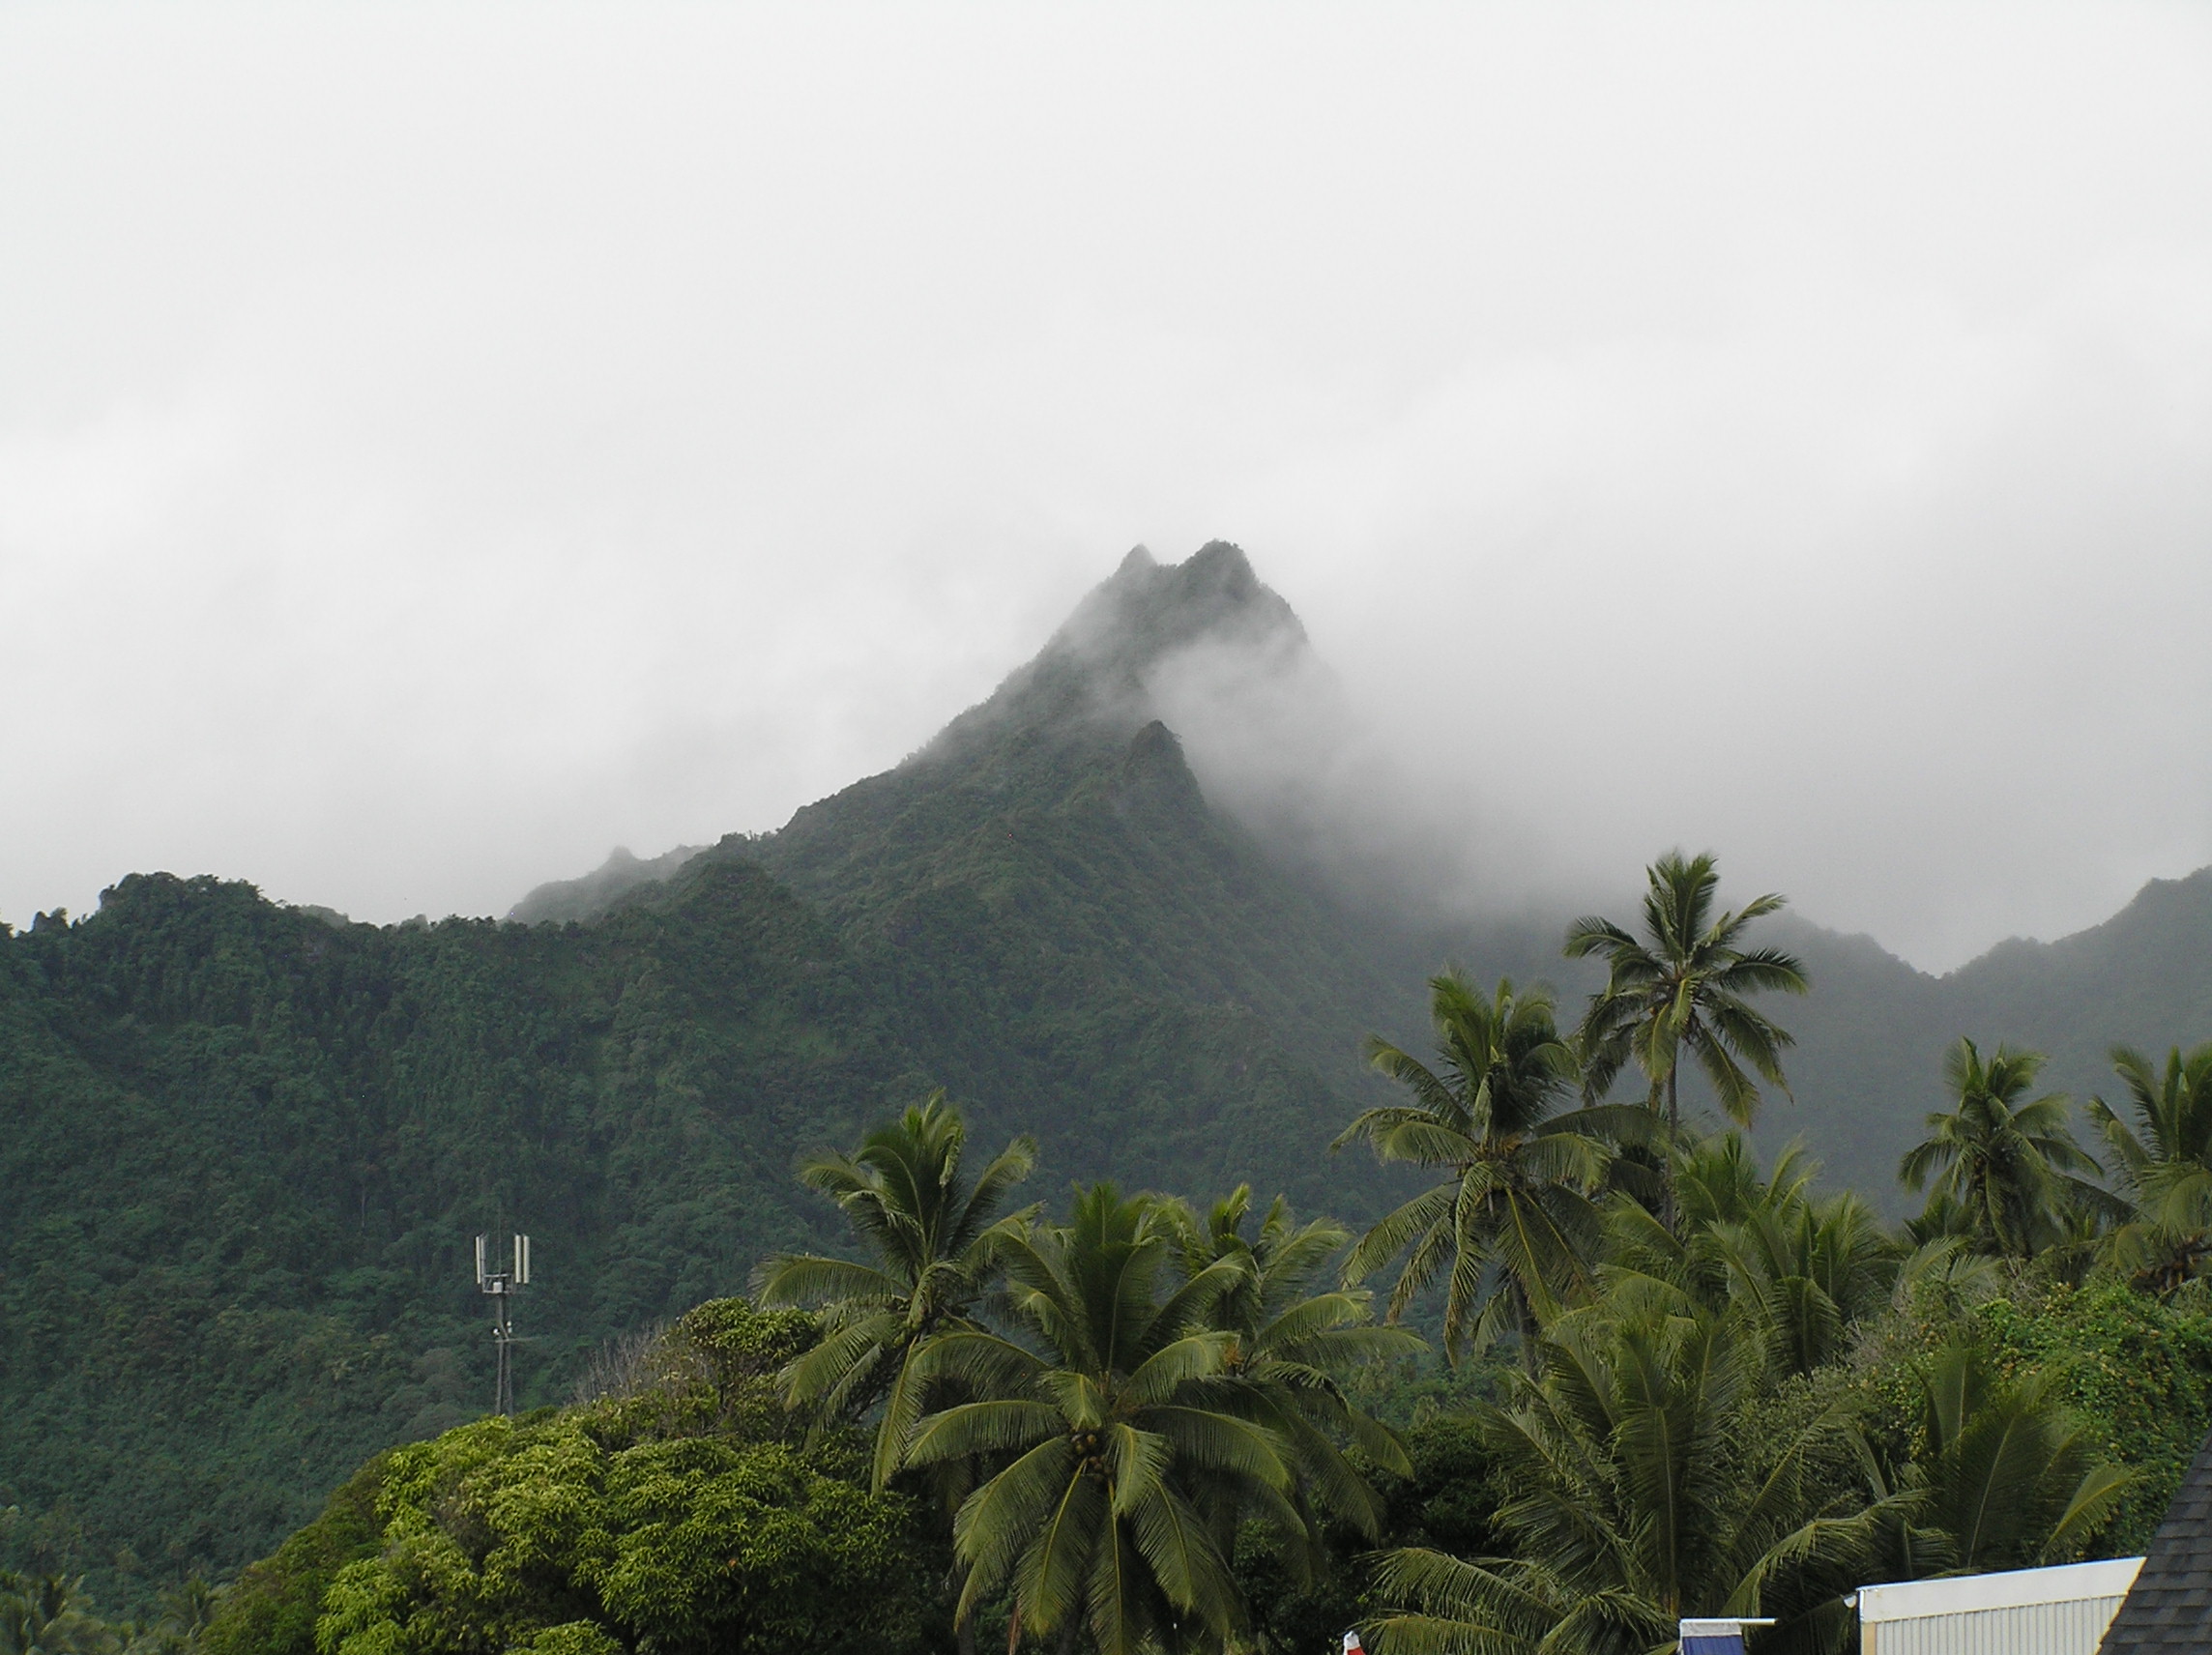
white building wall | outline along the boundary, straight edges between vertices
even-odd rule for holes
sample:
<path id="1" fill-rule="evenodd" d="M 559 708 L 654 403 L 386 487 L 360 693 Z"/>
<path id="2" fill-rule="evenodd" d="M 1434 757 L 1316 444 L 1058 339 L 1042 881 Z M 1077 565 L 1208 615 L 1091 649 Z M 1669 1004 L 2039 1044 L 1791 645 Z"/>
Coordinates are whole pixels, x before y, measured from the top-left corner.
<path id="1" fill-rule="evenodd" d="M 1861 1588 L 1854 1600 L 1860 1623 L 1861 1655 L 2096 1655 L 2104 1634 L 2117 1614 L 2143 1560 L 2132 1558 L 1880 1584 Z"/>
<path id="2" fill-rule="evenodd" d="M 2098 1645 L 2125 1597 L 2120 1595 L 1928 1615 L 1929 1616 L 1862 1624 L 1862 1655 L 2096 1655 Z"/>

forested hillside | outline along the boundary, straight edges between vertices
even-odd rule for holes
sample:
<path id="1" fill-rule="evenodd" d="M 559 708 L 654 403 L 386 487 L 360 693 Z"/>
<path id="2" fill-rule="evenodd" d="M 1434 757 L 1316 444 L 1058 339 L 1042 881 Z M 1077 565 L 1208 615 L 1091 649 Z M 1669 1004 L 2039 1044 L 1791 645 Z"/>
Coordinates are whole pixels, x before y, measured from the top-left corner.
<path id="1" fill-rule="evenodd" d="M 2005 1040 L 2049 1055 L 2044 1085 L 2084 1100 L 2095 1093 L 2118 1101 L 2108 1049 L 2121 1043 L 2156 1056 L 2212 1034 L 2212 868 L 2177 881 L 2151 881 L 2120 914 L 2094 928 L 2049 943 L 2013 939 L 1940 978 L 1920 973 L 1864 937 L 1847 937 L 1787 916 L 1775 929 L 1807 961 L 1816 991 L 1786 1019 L 1798 1043 L 1789 1061 L 1794 1097 L 1771 1099 L 1758 1136 L 1772 1147 L 1798 1134 L 1824 1162 L 1831 1181 L 1860 1189 L 1886 1209 L 1902 1206 L 1893 1175 L 1903 1147 L 1917 1137 L 1925 1115 L 1943 1106 L 1940 1066 L 1944 1050 L 1963 1033 L 1990 1047 Z"/>
<path id="2" fill-rule="evenodd" d="M 733 1287 L 760 1246 L 807 1234 L 787 1176 L 794 1146 L 838 1130 L 922 1081 L 883 1012 L 881 995 L 819 920 L 757 868 L 701 868 L 680 903 L 568 932 L 456 920 L 422 928 L 337 927 L 266 903 L 247 886 L 155 876 L 126 880 L 89 921 L 41 927 L 0 944 L 0 1101 L 8 1124 L 0 1147 L 0 1504 L 20 1505 L 15 1545 L 91 1570 L 106 1595 L 129 1594 L 131 1572 L 228 1571 L 297 1522 L 367 1449 L 440 1430 L 485 1406 L 489 1352 L 469 1263 L 471 1236 L 506 1221 L 540 1236 L 538 1279 L 524 1306 L 523 1391 L 551 1395 L 597 1341 Z"/>

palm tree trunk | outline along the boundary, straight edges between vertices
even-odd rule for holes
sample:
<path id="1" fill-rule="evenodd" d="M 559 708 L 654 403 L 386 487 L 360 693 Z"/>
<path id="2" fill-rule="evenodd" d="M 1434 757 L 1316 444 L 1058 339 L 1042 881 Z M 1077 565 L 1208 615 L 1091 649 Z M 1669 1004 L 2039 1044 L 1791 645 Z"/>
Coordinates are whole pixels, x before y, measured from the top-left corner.
<path id="1" fill-rule="evenodd" d="M 975 1655 L 976 1647 L 975 1612 L 972 1610 L 957 1620 L 955 1630 L 957 1655 Z"/>
<path id="2" fill-rule="evenodd" d="M 1679 1068 L 1679 1047 L 1674 1060 L 1670 1063 L 1667 1091 L 1667 1136 L 1663 1147 L 1663 1226 L 1671 1235 L 1676 1229 L 1676 1203 L 1674 1147 L 1679 1128 L 1678 1072 Z"/>

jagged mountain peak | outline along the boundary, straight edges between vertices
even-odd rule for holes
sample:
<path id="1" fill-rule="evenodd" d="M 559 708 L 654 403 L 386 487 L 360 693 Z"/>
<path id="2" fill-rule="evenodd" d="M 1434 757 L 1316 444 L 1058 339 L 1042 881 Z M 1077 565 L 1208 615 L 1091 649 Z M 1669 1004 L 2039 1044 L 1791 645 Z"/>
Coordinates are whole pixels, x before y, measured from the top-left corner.
<path id="1" fill-rule="evenodd" d="M 1179 565 L 1160 565 L 1143 545 L 1133 548 L 1110 578 L 1091 591 L 1032 664 L 1071 657 L 1100 674 L 1121 673 L 1134 681 L 1172 653 L 1202 642 L 1271 642 L 1285 637 L 1303 644 L 1304 629 L 1287 601 L 1259 580 L 1245 552 L 1232 542 L 1215 539 Z"/>
<path id="2" fill-rule="evenodd" d="M 916 758 L 920 764 L 969 752 L 976 741 L 1016 729 L 1078 728 L 1096 724 L 1125 735 L 1159 715 L 1150 691 L 1161 668 L 1193 651 L 1208 647 L 1274 653 L 1306 651 L 1305 629 L 1286 600 L 1259 580 L 1245 552 L 1232 542 L 1214 539 L 1180 564 L 1159 564 L 1145 545 L 1133 547 L 1110 577 L 1088 594 L 1034 658 L 1008 676 L 989 699 L 956 718 Z"/>
<path id="3" fill-rule="evenodd" d="M 783 831 L 793 842 L 812 842 L 831 819 L 843 819 L 835 801 L 880 797 L 911 785 L 934 785 L 918 774 L 949 761 L 970 762 L 999 753 L 1006 737 L 1023 736 L 1022 752 L 1058 749 L 1062 737 L 1100 736 L 1119 745 L 1130 741 L 1162 716 L 1156 692 L 1163 670 L 1212 647 L 1278 664 L 1310 652 L 1304 628 L 1287 601 L 1261 582 L 1241 547 L 1214 539 L 1179 564 L 1160 564 L 1143 544 L 1131 548 L 1109 577 L 1088 593 L 1033 658 L 1010 674 L 986 701 L 959 714 L 907 763 L 800 810 Z M 648 861 L 618 848 L 601 867 L 582 878 L 538 886 L 508 915 L 523 922 L 591 918 L 644 886 L 669 879 L 700 853 L 697 847 L 682 846 Z M 1157 762 L 1182 769 L 1181 745 L 1163 729 L 1142 746 Z M 749 837 L 723 841 L 725 849 L 755 856 L 762 851 Z"/>
<path id="4" fill-rule="evenodd" d="M 605 862 L 591 873 L 572 880 L 549 882 L 534 887 L 508 913 L 507 919 L 529 924 L 587 919 L 604 912 L 612 903 L 630 890 L 672 876 L 700 852 L 703 847 L 681 845 L 653 858 L 639 858 L 626 847 L 614 847 Z"/>

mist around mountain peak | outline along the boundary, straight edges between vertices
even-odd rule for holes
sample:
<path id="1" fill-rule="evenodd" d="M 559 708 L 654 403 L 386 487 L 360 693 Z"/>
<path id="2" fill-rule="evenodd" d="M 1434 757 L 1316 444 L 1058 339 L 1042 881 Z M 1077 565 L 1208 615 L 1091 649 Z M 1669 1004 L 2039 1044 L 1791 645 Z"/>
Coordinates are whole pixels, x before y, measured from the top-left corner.
<path id="1" fill-rule="evenodd" d="M 1288 600 L 1265 582 L 1240 545 L 1215 538 L 1179 563 L 1163 563 L 1138 543 L 1079 602 L 1033 657 L 1007 675 L 989 698 L 960 713 L 891 774 L 981 761 L 1018 735 L 1025 743 L 1129 740 L 1155 720 L 1171 733 L 1209 804 L 1237 821 L 1281 866 L 1317 880 L 1339 900 L 1415 928 L 1497 924 L 1542 929 L 1576 912 L 1632 901 L 1634 865 L 1595 878 L 1587 857 L 1530 828 L 1512 779 L 1461 760 L 1441 768 L 1418 739 L 1356 703 Z M 620 846 L 590 875 L 535 888 L 509 915 L 526 921 L 589 917 L 637 886 L 672 876 L 698 849 L 681 845 L 661 856 L 641 859 Z M 2052 943 L 2013 940 L 1984 952 L 2001 961 L 2085 946 L 2062 937 Z M 1473 704 L 1433 710 L 1437 717 L 1480 721 L 1484 710 Z M 2164 898 L 2166 882 L 2152 882 L 2137 900 Z M 1957 969 L 1972 976 L 1981 957 Z M 2154 910 L 2189 904 L 2151 900 Z"/>
<path id="2" fill-rule="evenodd" d="M 1565 903 L 1515 887 L 1513 871 L 1537 859 L 1499 852 L 1500 833 L 1464 780 L 1424 773 L 1353 704 L 1288 600 L 1263 581 L 1241 546 L 1215 538 L 1179 563 L 1162 564 L 1141 543 L 1077 603 L 1033 657 L 1007 675 L 989 698 L 958 714 L 891 774 L 987 763 L 1009 742 L 1127 741 L 1155 722 L 1171 735 L 1210 805 L 1236 820 L 1281 865 L 1317 879 L 1341 900 L 1421 925 L 1564 911 Z M 697 850 L 682 845 L 660 857 L 640 859 L 620 847 L 592 874 L 534 888 L 509 915 L 525 922 L 589 917 L 635 887 L 672 876 Z M 792 822 L 811 821 L 810 805 Z"/>
<path id="3" fill-rule="evenodd" d="M 1159 564 L 1146 546 L 1134 546 L 1109 577 L 1086 595 L 1034 657 L 1007 676 L 988 699 L 957 716 L 908 763 L 922 766 L 966 757 L 977 744 L 1018 728 L 1075 735 L 1094 731 L 1125 738 L 1159 714 L 1152 685 L 1166 664 L 1197 648 L 1221 647 L 1266 653 L 1305 648 L 1305 631 L 1287 602 L 1259 580 L 1245 552 L 1231 542 L 1215 539 L 1179 564 Z"/>
<path id="4" fill-rule="evenodd" d="M 958 717 L 912 762 L 925 765 L 972 755 L 977 745 L 1017 730 L 1125 740 L 1155 720 L 1174 736 L 1208 801 L 1249 832 L 1278 864 L 1316 879 L 1339 899 L 1420 926 L 1528 906 L 1485 886 L 1484 833 L 1465 809 L 1439 810 L 1380 730 L 1361 715 L 1287 599 L 1264 582 L 1240 545 L 1216 538 L 1179 564 L 1161 564 L 1142 545 L 1132 548 L 1110 577 L 1089 592 L 1034 657 L 1009 676 L 987 701 Z"/>
<path id="5" fill-rule="evenodd" d="M 550 882 L 532 888 L 506 915 L 509 920 L 528 924 L 587 919 L 601 913 L 626 893 L 648 884 L 669 878 L 699 853 L 702 847 L 681 845 L 651 858 L 639 858 L 626 846 L 615 846 L 599 868 L 572 880 Z"/>

